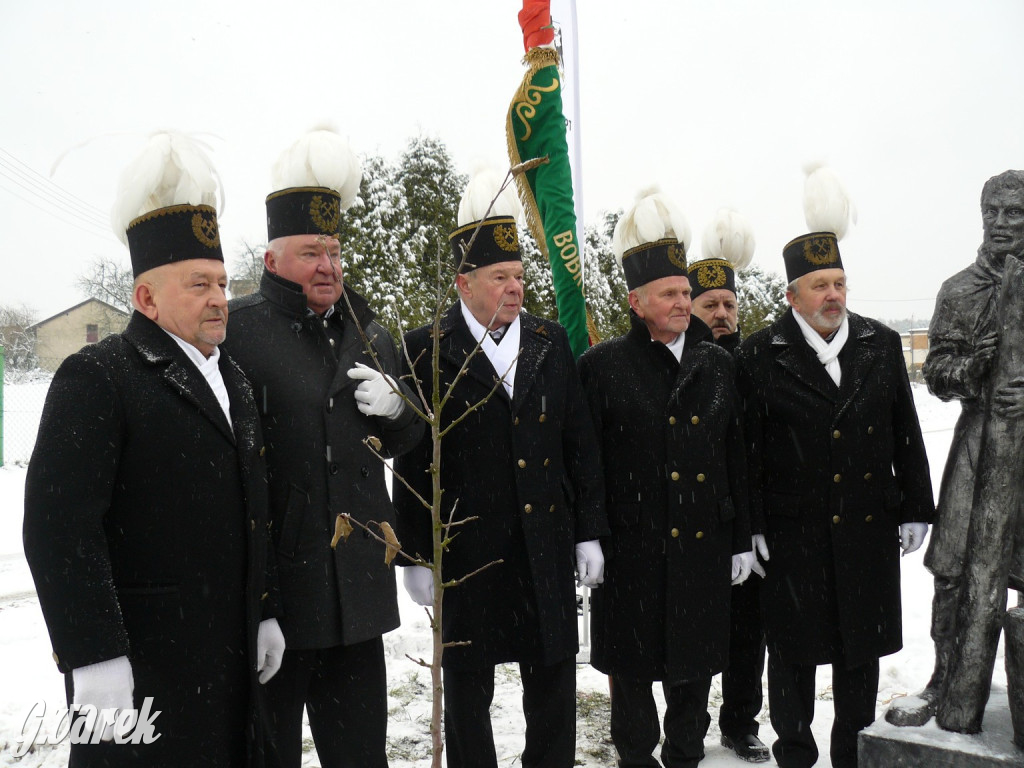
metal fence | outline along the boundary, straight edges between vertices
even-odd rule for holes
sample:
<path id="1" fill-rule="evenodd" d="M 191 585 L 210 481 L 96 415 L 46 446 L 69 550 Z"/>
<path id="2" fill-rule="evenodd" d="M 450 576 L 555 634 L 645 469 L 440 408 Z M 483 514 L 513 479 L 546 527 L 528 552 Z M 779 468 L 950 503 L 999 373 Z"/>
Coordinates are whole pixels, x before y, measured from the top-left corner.
<path id="1" fill-rule="evenodd" d="M 2 422 L 2 443 L 0 447 L 0 462 L 4 465 L 17 465 L 27 463 L 31 455 L 35 442 L 44 402 L 52 377 L 52 373 L 40 371 L 25 372 L 6 370 L 3 377 L 0 418 Z"/>

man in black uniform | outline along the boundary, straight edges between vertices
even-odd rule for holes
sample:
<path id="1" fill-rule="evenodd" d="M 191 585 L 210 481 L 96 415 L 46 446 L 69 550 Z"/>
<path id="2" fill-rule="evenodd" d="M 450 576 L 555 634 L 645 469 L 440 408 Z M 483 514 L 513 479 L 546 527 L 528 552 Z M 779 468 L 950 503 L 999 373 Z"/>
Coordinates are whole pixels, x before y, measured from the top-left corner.
<path id="1" fill-rule="evenodd" d="M 766 762 L 769 758 L 768 747 L 758 738 L 759 724 L 757 718 L 763 703 L 763 679 L 766 646 L 760 612 L 758 579 L 750 578 L 733 588 L 731 595 L 731 624 L 728 665 L 722 674 L 722 703 L 718 714 L 722 745 L 734 750 L 739 757 L 750 762 Z M 717 238 L 718 256 L 690 263 L 688 269 L 694 315 L 710 327 L 716 344 L 736 355 L 741 338 L 738 322 L 738 303 L 736 289 L 736 263 L 748 264 L 753 250 L 753 238 L 733 237 L 731 231 L 725 237 Z M 705 251 L 708 251 L 709 234 L 717 231 L 715 224 L 734 227 L 738 215 L 730 211 L 728 216 L 720 216 L 705 235 Z M 754 531 L 752 551 L 767 561 L 768 555 L 764 535 Z M 724 248 L 737 241 L 749 243 L 749 253 L 733 254 Z M 753 571 L 763 578 L 763 568 L 755 561 Z"/>
<path id="2" fill-rule="evenodd" d="M 396 523 L 386 486 L 383 463 L 361 443 L 370 434 L 380 439 L 384 455 L 396 456 L 412 447 L 422 434 L 422 424 L 396 392 L 413 393 L 396 383 L 400 362 L 394 342 L 361 296 L 343 285 L 338 236 L 341 210 L 351 204 L 362 173 L 346 142 L 331 131 L 310 133 L 285 153 L 275 167 L 274 192 L 267 196 L 268 244 L 259 293 L 232 301 L 232 352 L 255 387 L 266 447 L 273 540 L 279 565 L 284 615 L 281 623 L 288 646 L 280 674 L 267 690 L 273 715 L 273 735 L 282 766 L 297 768 L 301 759 L 302 714 L 304 705 L 322 766 L 386 766 L 386 682 L 382 634 L 399 626 L 394 572 L 385 564 L 383 545 L 359 531 L 330 548 L 337 513 L 348 513 L 363 523 Z"/>
<path id="3" fill-rule="evenodd" d="M 477 209 L 464 197 L 458 229 L 451 235 L 459 300 L 442 316 L 440 332 L 440 387 L 455 387 L 442 414 L 444 429 L 463 414 L 467 405 L 491 398 L 452 428 L 442 441 L 441 484 L 445 494 L 442 519 L 447 521 L 456 503 L 455 520 L 476 516 L 456 529 L 441 564 L 445 581 L 461 578 L 494 561 L 502 560 L 444 593 L 443 633 L 444 641 L 469 643 L 446 648 L 443 655 L 446 751 L 450 768 L 497 766 L 489 709 L 493 695 L 495 664 L 518 661 L 523 684 L 526 731 L 522 763 L 525 768 L 570 768 L 575 762 L 575 655 L 578 649 L 574 563 L 582 583 L 595 587 L 601 580 L 604 559 L 597 538 L 607 532 L 594 434 L 565 330 L 557 324 L 523 312 L 523 267 L 515 219 L 500 208 L 482 220 L 492 195 L 486 193 Z M 404 550 L 432 559 L 431 514 L 400 483 L 394 486 Z M 406 334 L 408 352 L 428 403 L 432 393 L 432 327 L 426 326 Z M 397 472 L 425 498 L 430 499 L 431 441 L 425 437 L 419 448 L 396 461 Z M 405 585 L 417 603 L 432 603 L 432 571 L 423 565 L 405 568 Z"/>
<path id="4" fill-rule="evenodd" d="M 184 136 L 154 134 L 146 150 L 122 175 L 117 210 L 124 218 L 116 233 L 128 243 L 134 277 L 134 312 L 125 331 L 84 348 L 64 361 L 51 383 L 26 481 L 24 545 L 59 669 L 66 675 L 70 707 L 150 711 L 153 742 L 117 743 L 117 734 L 97 721 L 104 743 L 72 743 L 70 766 L 261 766 L 258 682 L 266 682 L 278 668 L 285 645 L 276 617 L 272 571 L 268 579 L 267 504 L 261 437 L 253 392 L 239 367 L 219 350 L 227 325 L 226 277 L 215 210 L 215 176 L 204 154 Z M 211 189 L 196 205 L 188 191 Z"/>
<path id="5" fill-rule="evenodd" d="M 693 768 L 704 755 L 703 740 L 710 723 L 707 707 L 712 676 L 727 666 L 731 582 L 747 579 L 753 559 L 746 504 L 745 457 L 731 355 L 715 345 L 707 325 L 691 316 L 690 286 L 686 268 L 687 223 L 659 192 L 644 195 L 619 221 L 613 241 L 621 258 L 629 291 L 631 329 L 627 334 L 591 347 L 579 360 L 580 373 L 600 442 L 611 536 L 606 540 L 607 562 L 604 585 L 592 597 L 592 665 L 612 678 L 611 735 L 622 766 L 658 766 L 653 754 L 660 732 L 652 685 L 661 680 L 667 704 L 661 762 L 668 768 Z M 659 230 L 637 226 L 637 211 L 665 211 Z"/>
<path id="6" fill-rule="evenodd" d="M 831 664 L 835 714 L 829 751 L 834 768 L 856 768 L 858 732 L 874 720 L 880 658 L 902 647 L 899 557 L 920 547 L 934 511 L 928 465 L 898 333 L 876 321 L 846 312 L 846 279 L 834 230 L 812 232 L 792 240 L 784 249 L 790 309 L 776 322 L 745 340 L 737 357 L 739 386 L 745 402 L 745 435 L 748 445 L 751 505 L 756 528 L 764 531 L 771 556 L 760 591 L 768 648 L 768 690 L 771 721 L 778 737 L 772 751 L 781 768 L 809 768 L 819 755 L 812 732 L 816 665 Z"/>

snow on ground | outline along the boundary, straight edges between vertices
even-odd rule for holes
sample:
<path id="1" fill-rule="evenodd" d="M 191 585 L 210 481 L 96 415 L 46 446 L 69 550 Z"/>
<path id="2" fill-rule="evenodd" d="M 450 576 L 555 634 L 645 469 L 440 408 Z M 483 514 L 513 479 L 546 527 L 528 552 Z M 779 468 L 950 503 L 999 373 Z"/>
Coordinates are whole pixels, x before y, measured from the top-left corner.
<path id="1" fill-rule="evenodd" d="M 0 764 L 31 768 L 66 764 L 68 749 L 66 741 L 51 747 L 42 743 L 58 729 L 56 713 L 64 703 L 63 681 L 50 657 L 51 650 L 22 549 L 21 532 L 25 467 L 12 465 L 0 469 Z M 429 765 L 430 672 L 407 658 L 428 658 L 430 639 L 426 616 L 399 588 L 403 626 L 385 637 L 389 687 L 389 747 L 394 768 L 421 768 Z M 904 649 L 882 660 L 877 710 L 880 715 L 892 699 L 918 691 L 930 675 L 934 655 L 928 633 L 932 584 L 919 551 L 903 560 Z M 578 667 L 578 716 L 577 765 L 592 767 L 615 765 L 615 755 L 608 736 L 607 679 L 587 665 Z M 500 766 L 518 765 L 524 730 L 517 666 L 499 667 L 492 716 Z M 914 388 L 929 455 L 936 493 L 960 406 L 937 401 L 921 385 Z M 820 667 L 817 680 L 818 700 L 813 731 L 823 753 L 817 765 L 828 767 L 827 745 L 832 719 L 831 668 Z M 705 741 L 707 756 L 701 765 L 710 768 L 748 765 L 720 746 L 716 720 L 721 685 L 716 677 L 711 694 L 712 727 Z M 38 727 L 37 747 L 20 760 L 13 754 L 26 734 L 31 737 Z M 23 387 L 38 401 L 39 382 L 7 387 L 8 406 L 14 402 L 14 390 Z M 765 711 L 761 712 L 761 736 L 769 745 L 774 736 Z M 1003 653 L 1000 646 L 994 678 L 997 684 L 1005 685 Z M 319 766 L 307 728 L 308 750 L 303 765 Z M 663 712 L 660 686 L 654 688 Z"/>

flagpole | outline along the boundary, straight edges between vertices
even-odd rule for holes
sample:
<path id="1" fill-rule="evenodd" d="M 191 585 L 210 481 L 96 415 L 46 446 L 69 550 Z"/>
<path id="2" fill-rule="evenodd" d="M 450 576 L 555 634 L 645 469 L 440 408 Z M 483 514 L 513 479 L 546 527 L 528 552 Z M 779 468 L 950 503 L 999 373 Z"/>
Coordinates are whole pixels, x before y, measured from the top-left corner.
<path id="1" fill-rule="evenodd" d="M 563 72 L 563 113 L 566 119 L 567 137 L 572 180 L 574 205 L 579 239 L 581 243 L 585 242 L 583 210 L 583 181 L 581 139 L 578 38 L 577 27 L 576 0 L 551 0 L 551 19 L 558 32 L 558 45 Z M 585 284 L 585 264 L 581 268 Z"/>

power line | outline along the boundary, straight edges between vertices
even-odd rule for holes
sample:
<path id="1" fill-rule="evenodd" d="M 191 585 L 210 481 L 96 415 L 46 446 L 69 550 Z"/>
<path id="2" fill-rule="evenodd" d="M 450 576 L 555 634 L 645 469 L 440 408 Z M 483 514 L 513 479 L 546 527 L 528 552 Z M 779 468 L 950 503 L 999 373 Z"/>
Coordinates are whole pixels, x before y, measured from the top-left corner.
<path id="1" fill-rule="evenodd" d="M 91 229 L 94 225 L 88 223 L 84 224 L 75 222 L 62 217 L 59 212 L 55 212 L 44 208 L 35 202 L 26 198 L 0 183 L 0 187 L 13 196 L 34 207 L 72 227 L 76 228 L 93 235 L 98 236 L 111 241 L 116 241 L 111 231 L 105 228 L 101 229 Z"/>
<path id="2" fill-rule="evenodd" d="M 0 147 L 0 155 L 4 155 L 9 159 L 0 156 L 0 166 L 6 166 L 34 186 L 44 190 L 46 194 L 55 197 L 80 210 L 84 213 L 101 221 L 106 221 L 106 213 L 97 207 L 85 201 L 58 185 L 49 178 L 39 173 L 10 153 Z"/>

